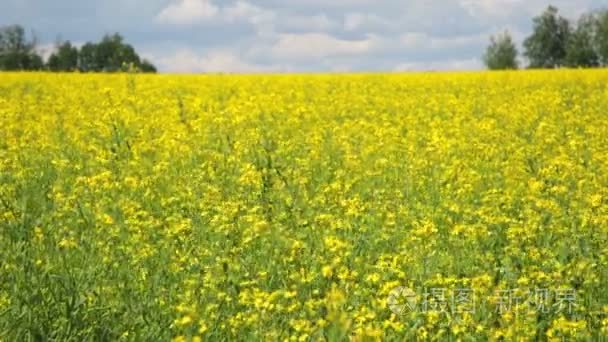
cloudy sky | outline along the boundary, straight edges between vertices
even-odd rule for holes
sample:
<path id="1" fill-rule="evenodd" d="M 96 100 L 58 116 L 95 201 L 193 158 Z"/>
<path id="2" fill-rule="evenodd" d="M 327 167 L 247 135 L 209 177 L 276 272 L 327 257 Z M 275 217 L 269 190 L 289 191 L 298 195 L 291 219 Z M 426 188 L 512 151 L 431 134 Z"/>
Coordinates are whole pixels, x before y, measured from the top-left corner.
<path id="1" fill-rule="evenodd" d="M 608 0 L 422 0 L 416 1 L 398 0 L 90 0 L 0 0 L 0 25 L 20 24 L 36 33 L 47 53 L 58 38 L 67 39 L 78 44 L 99 39 L 104 33 L 119 32 L 144 56 L 151 60 L 164 72 L 209 72 L 376 71 L 482 69 L 480 58 L 491 34 L 509 29 L 519 44 L 531 30 L 531 19 L 551 3 L 558 7 L 563 15 L 573 18 L 590 9 L 608 6 Z"/>

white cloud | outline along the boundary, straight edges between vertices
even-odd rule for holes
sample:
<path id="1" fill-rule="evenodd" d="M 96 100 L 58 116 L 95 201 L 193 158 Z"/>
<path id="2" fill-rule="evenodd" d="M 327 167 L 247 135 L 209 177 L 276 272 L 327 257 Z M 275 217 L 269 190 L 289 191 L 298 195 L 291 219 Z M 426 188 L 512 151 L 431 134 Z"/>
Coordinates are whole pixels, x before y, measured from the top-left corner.
<path id="1" fill-rule="evenodd" d="M 156 16 L 156 20 L 163 23 L 179 25 L 187 25 L 206 19 L 215 17 L 219 12 L 219 8 L 209 0 L 179 0 L 166 7 Z"/>
<path id="2" fill-rule="evenodd" d="M 162 23 L 176 25 L 189 25 L 206 22 L 212 22 L 223 25 L 233 25 L 243 23 L 248 23 L 254 26 L 258 32 L 272 32 L 274 28 L 274 23 L 277 15 L 272 11 L 262 8 L 245 1 L 239 1 L 227 6 L 217 6 L 209 0 L 179 0 L 179 2 L 171 4 L 165 8 L 156 16 L 156 20 Z"/>
<path id="3" fill-rule="evenodd" d="M 399 37 L 399 42 L 402 46 L 407 48 L 428 49 L 449 49 L 470 46 L 474 46 L 485 43 L 489 39 L 489 35 L 485 33 L 452 37 L 435 37 L 423 32 L 406 32 Z"/>
<path id="4" fill-rule="evenodd" d="M 291 6 L 296 7 L 319 8 L 323 7 L 326 8 L 336 8 L 341 9 L 346 8 L 350 8 L 354 6 L 371 6 L 378 5 L 378 0 L 335 0 L 331 1 L 325 0 L 289 0 L 287 1 L 283 0 L 284 2 L 288 2 Z"/>
<path id="5" fill-rule="evenodd" d="M 182 49 L 171 56 L 157 59 L 160 63 L 161 68 L 165 71 L 173 73 L 208 72 L 228 72 L 247 73 L 270 72 L 287 71 L 287 67 L 282 67 L 277 65 L 269 66 L 254 64 L 243 60 L 240 56 L 229 50 L 212 50 L 204 54 L 200 55 L 190 49 Z"/>
<path id="6" fill-rule="evenodd" d="M 141 52 L 151 52 L 148 56 L 163 71 L 242 71 L 279 70 L 316 71 L 349 70 L 364 71 L 402 69 L 464 69 L 481 67 L 480 58 L 492 35 L 508 29 L 520 47 L 524 38 L 530 34 L 532 17 L 540 14 L 550 3 L 558 7 L 562 15 L 575 20 L 581 12 L 607 5 L 607 0 L 436 0 L 414 1 L 392 0 L 118 0 L 93 1 L 59 0 L 30 6 L 31 1 L 0 0 L 0 21 L 10 22 L 17 18 L 24 27 L 40 32 L 41 46 L 46 57 L 54 49 L 51 45 L 58 34 L 73 41 L 96 41 L 106 32 L 118 31 Z M 72 9 L 70 16 L 56 10 L 57 6 Z"/>
<path id="7" fill-rule="evenodd" d="M 438 71 L 461 70 L 461 71 L 468 70 L 479 70 L 483 68 L 483 65 L 480 59 L 474 58 L 468 59 L 438 61 L 433 61 L 429 62 L 423 61 L 409 62 L 399 63 L 392 71 L 404 72 L 402 71 Z"/>
<path id="8" fill-rule="evenodd" d="M 274 13 L 244 1 L 239 1 L 234 4 L 223 9 L 223 15 L 226 19 L 231 21 L 242 20 L 246 20 L 253 23 L 257 23 L 269 20 L 274 18 Z"/>
<path id="9" fill-rule="evenodd" d="M 538 15 L 550 5 L 556 6 L 560 11 L 561 15 L 571 19 L 575 19 L 581 15 L 605 0 L 555 0 L 551 1 L 539 0 L 459 0 L 459 5 L 467 11 L 472 17 L 481 22 L 487 23 L 491 23 L 496 20 L 509 21 L 517 17 L 531 18 Z"/>
<path id="10" fill-rule="evenodd" d="M 244 1 L 239 1 L 233 5 L 223 8 L 222 11 L 221 16 L 223 20 L 230 23 L 239 22 L 246 22 L 254 26 L 259 33 L 266 34 L 274 31 L 274 23 L 276 19 L 276 15 L 275 12 L 256 6 Z"/>
<path id="11" fill-rule="evenodd" d="M 293 30 L 308 32 L 323 32 L 338 28 L 339 26 L 337 22 L 331 19 L 325 14 L 317 14 L 308 16 L 298 15 L 289 16 L 283 23 L 282 27 Z"/>
<path id="12" fill-rule="evenodd" d="M 398 24 L 392 20 L 387 19 L 372 13 L 361 13 L 355 12 L 353 13 L 347 13 L 344 17 L 343 29 L 348 32 L 352 31 L 367 30 L 373 30 L 371 31 L 380 30 L 385 30 L 387 29 L 394 30 L 398 28 Z"/>
<path id="13" fill-rule="evenodd" d="M 55 43 L 45 43 L 47 44 L 38 45 L 36 51 L 41 55 L 44 60 L 48 60 L 48 59 L 52 54 L 56 52 L 57 48 Z"/>
<path id="14" fill-rule="evenodd" d="M 305 15 L 289 13 L 283 13 L 279 16 L 275 11 L 255 5 L 249 2 L 241 0 L 225 6 L 216 6 L 209 0 L 180 0 L 180 3 L 174 3 L 163 9 L 156 17 L 158 22 L 175 25 L 188 25 L 205 22 L 210 22 L 223 25 L 236 25 L 247 23 L 253 26 L 257 34 L 269 36 L 276 35 L 277 25 L 282 29 L 315 32 L 324 32 L 338 27 L 337 23 L 323 13 L 312 15 Z"/>
<path id="15" fill-rule="evenodd" d="M 474 17 L 482 17 L 486 18 L 491 17 L 507 17 L 512 14 L 513 11 L 525 2 L 522 0 L 461 0 L 460 5 L 467 10 L 470 15 Z"/>
<path id="16" fill-rule="evenodd" d="M 334 37 L 325 33 L 305 33 L 303 34 L 280 34 L 277 42 L 271 49 L 271 55 L 276 58 L 280 59 L 295 60 L 309 60 L 313 62 L 315 58 L 320 58 L 344 55 L 351 55 L 364 54 L 371 51 L 377 43 L 372 35 L 363 40 L 345 40 Z"/>

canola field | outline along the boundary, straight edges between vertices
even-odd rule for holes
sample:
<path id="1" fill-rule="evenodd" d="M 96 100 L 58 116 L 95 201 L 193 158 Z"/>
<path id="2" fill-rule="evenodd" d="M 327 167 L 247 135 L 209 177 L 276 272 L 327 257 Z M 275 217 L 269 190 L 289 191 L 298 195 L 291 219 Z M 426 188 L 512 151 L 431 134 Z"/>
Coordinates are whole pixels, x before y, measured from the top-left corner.
<path id="1" fill-rule="evenodd" d="M 207 75 L 203 76 L 0 73 L 0 341 L 208 341 L 323 341 L 428 340 L 471 341 L 488 340 L 591 341 L 608 337 L 608 70 L 324 75 Z"/>

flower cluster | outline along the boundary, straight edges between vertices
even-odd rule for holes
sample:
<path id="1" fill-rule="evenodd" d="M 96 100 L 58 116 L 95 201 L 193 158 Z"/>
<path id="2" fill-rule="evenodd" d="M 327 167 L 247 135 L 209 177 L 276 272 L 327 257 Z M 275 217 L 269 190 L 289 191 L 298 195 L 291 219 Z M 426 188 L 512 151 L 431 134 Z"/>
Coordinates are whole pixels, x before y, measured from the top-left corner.
<path id="1" fill-rule="evenodd" d="M 598 339 L 608 333 L 608 112 L 608 71 L 563 70 L 489 73 L 433 73 L 381 75 L 281 75 L 225 76 L 0 74 L 0 339 L 13 340 L 290 340 L 530 340 Z M 570 310 L 540 310 L 529 305 L 510 305 L 508 310 L 495 310 L 499 301 L 485 300 L 455 317 L 449 300 L 429 302 L 429 308 L 396 315 L 386 304 L 391 292 L 397 287 L 442 289 L 441 298 L 460 298 L 459 289 L 469 289 L 471 298 L 491 298 L 510 289 L 571 289 L 578 295 Z"/>

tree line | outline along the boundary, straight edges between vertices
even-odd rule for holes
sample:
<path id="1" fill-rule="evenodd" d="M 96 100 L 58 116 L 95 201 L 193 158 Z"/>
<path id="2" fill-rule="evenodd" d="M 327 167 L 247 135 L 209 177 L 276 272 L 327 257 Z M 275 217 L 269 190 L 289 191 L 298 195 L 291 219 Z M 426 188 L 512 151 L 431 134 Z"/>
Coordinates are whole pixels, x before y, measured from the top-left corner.
<path id="1" fill-rule="evenodd" d="M 584 67 L 588 68 L 608 66 L 608 9 L 599 10 L 584 14 L 574 23 L 559 15 L 558 8 L 550 6 L 540 15 L 533 18 L 533 33 L 523 41 L 524 55 L 528 62 L 527 68 L 548 68 L 571 67 L 577 68 Z M 485 64 L 490 70 L 505 69 L 515 69 L 519 68 L 518 50 L 509 32 L 506 31 L 490 38 L 490 44 L 487 48 L 483 58 Z"/>
<path id="2" fill-rule="evenodd" d="M 153 73 L 157 71 L 155 66 L 147 60 L 140 57 L 132 46 L 126 43 L 121 35 L 117 33 L 104 35 L 98 43 L 88 42 L 80 47 L 75 46 L 69 41 L 58 41 L 53 52 L 45 62 L 38 50 L 36 37 L 28 38 L 23 27 L 19 25 L 0 27 L 0 70 L 9 71 L 23 70 L 34 71 L 45 70 L 59 72 L 79 71 L 84 72 L 114 72 L 132 70 Z"/>

